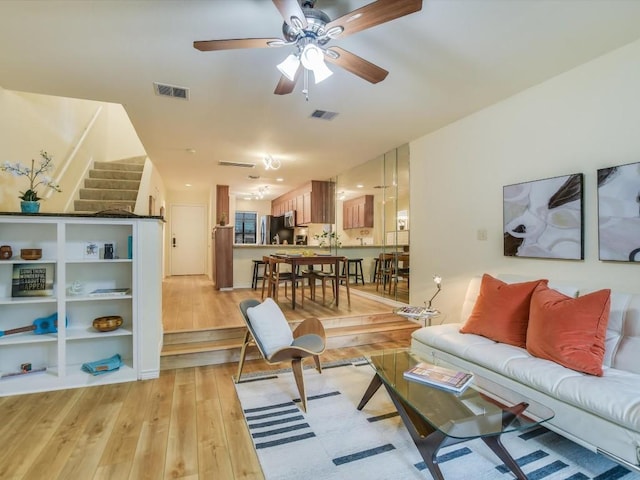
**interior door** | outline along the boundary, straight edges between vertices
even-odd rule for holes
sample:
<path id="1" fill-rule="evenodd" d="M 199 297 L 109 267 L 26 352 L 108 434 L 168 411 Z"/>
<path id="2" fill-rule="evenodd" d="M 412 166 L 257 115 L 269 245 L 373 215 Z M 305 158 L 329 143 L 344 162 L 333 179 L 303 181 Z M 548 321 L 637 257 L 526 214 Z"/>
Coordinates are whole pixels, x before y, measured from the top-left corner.
<path id="1" fill-rule="evenodd" d="M 171 270 L 170 275 L 200 275 L 206 273 L 206 263 L 207 254 L 206 250 L 207 238 L 206 207 L 202 205 L 171 205 Z"/>

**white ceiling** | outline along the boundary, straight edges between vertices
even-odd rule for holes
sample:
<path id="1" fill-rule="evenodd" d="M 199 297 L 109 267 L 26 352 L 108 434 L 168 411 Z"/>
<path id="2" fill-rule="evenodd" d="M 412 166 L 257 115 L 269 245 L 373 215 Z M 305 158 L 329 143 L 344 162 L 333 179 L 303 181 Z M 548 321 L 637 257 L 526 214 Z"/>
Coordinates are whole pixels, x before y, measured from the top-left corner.
<path id="1" fill-rule="evenodd" d="M 170 189 L 183 190 L 185 182 L 202 189 L 218 184 L 230 184 L 232 193 L 251 193 L 269 183 L 272 198 L 310 179 L 326 179 L 498 101 L 621 46 L 640 38 L 640 0 L 424 0 L 422 11 L 332 42 L 390 71 L 385 81 L 373 85 L 331 64 L 334 75 L 319 85 L 312 85 L 308 103 L 300 92 L 301 81 L 292 95 L 278 96 L 272 94 L 280 75 L 275 67 L 292 49 L 282 48 L 201 52 L 193 48 L 193 40 L 280 36 L 282 19 L 270 0 L 93 0 L 71 1 L 43 0 L 1 0 L 0 5 L 0 86 L 6 89 L 120 103 L 124 105 L 145 148 Z M 317 0 L 316 7 L 335 18 L 366 4 L 371 0 Z M 154 94 L 153 81 L 189 88 L 189 101 L 160 97 Z M 283 167 L 275 173 L 264 171 L 260 162 L 265 152 L 282 160 Z M 315 108 L 340 113 L 330 122 L 309 118 Z M 257 162 L 255 170 L 219 166 L 218 161 Z M 248 180 L 249 173 L 260 176 L 259 180 Z M 274 182 L 276 175 L 285 179 L 280 185 Z"/>

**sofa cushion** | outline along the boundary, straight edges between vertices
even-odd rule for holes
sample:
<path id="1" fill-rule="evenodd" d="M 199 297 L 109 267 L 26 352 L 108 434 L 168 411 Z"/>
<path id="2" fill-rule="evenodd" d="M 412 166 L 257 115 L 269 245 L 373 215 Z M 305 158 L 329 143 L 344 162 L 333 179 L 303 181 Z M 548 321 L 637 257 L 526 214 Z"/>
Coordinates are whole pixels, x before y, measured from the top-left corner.
<path id="1" fill-rule="evenodd" d="M 527 282 L 508 284 L 485 273 L 482 278 L 479 294 L 472 312 L 461 329 L 460 333 L 470 333 L 480 335 L 499 342 L 521 347 L 526 345 L 527 326 L 529 317 L 529 306 L 532 293 L 539 284 L 547 285 L 547 280 L 538 280 Z"/>
<path id="2" fill-rule="evenodd" d="M 606 289 L 575 298 L 569 297 L 544 285 L 538 285 L 533 292 L 526 341 L 526 348 L 532 355 L 553 361 L 570 369 L 602 377 L 602 368 L 605 349 L 605 338 L 610 306 L 610 290 Z"/>

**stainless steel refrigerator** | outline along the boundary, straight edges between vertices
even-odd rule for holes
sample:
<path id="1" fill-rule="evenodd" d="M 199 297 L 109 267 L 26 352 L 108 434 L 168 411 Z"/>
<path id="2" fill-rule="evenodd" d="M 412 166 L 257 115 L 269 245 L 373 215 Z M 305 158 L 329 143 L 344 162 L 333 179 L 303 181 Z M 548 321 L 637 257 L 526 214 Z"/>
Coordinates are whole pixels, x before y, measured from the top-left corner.
<path id="1" fill-rule="evenodd" d="M 265 215 L 260 218 L 260 244 L 264 245 L 273 244 L 280 244 L 284 243 L 293 244 L 293 236 L 294 228 L 285 228 L 284 223 L 284 216 L 279 216 Z"/>

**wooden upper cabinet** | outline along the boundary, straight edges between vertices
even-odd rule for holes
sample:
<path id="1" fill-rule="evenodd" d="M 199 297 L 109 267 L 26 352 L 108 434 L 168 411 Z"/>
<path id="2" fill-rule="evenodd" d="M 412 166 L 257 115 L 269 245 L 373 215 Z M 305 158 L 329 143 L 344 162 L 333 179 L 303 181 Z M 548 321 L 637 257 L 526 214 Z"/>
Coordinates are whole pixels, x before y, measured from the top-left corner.
<path id="1" fill-rule="evenodd" d="M 272 201 L 272 215 L 279 216 L 288 211 L 296 211 L 296 224 L 301 226 L 313 223 L 322 223 L 326 224 L 335 222 L 335 183 L 326 181 L 316 181 L 314 180 L 292 191 L 277 198 Z"/>
<path id="2" fill-rule="evenodd" d="M 374 195 L 365 195 L 354 199 L 345 201 L 343 204 L 343 229 L 366 228 L 373 228 L 374 210 Z"/>

